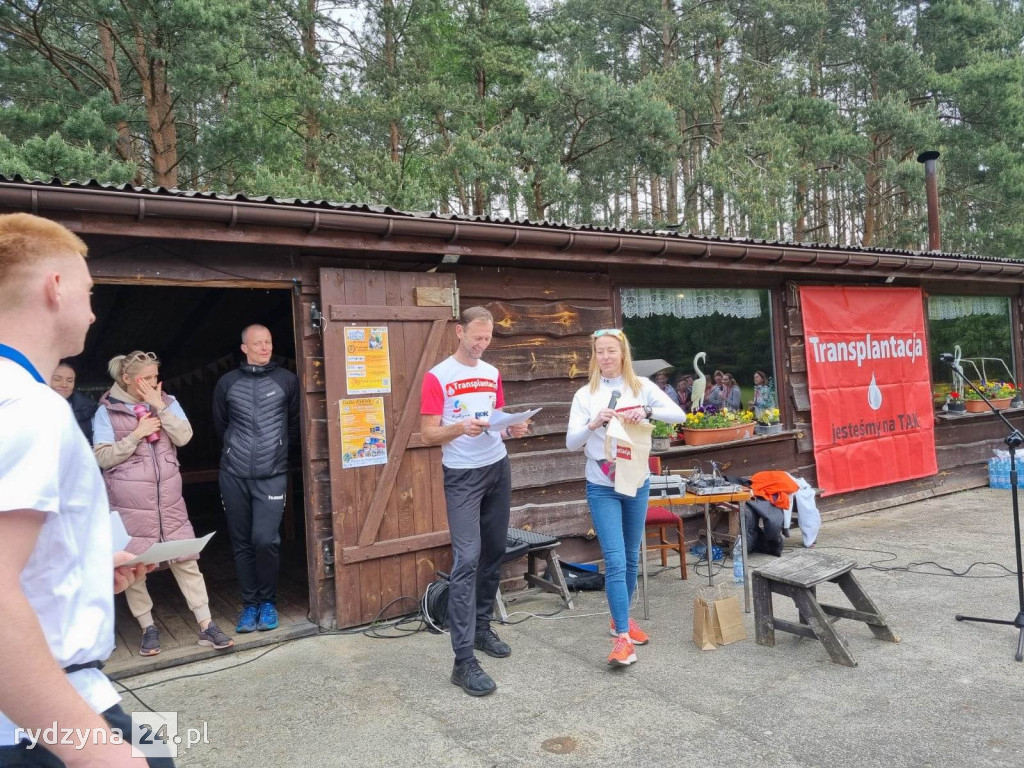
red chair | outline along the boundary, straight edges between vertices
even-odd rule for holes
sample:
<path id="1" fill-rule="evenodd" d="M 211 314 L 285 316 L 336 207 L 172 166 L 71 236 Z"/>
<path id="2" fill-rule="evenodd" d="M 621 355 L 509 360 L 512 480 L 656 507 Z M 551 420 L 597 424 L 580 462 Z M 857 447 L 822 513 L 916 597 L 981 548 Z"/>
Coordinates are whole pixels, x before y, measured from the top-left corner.
<path id="1" fill-rule="evenodd" d="M 662 567 L 668 567 L 668 553 L 673 550 L 679 554 L 681 575 L 682 580 L 687 579 L 685 544 L 683 521 L 681 516 L 675 514 L 668 508 L 661 506 L 656 506 L 658 499 L 653 497 L 649 503 L 645 525 L 645 546 L 648 550 L 652 549 L 660 551 Z M 649 460 L 649 468 L 652 474 L 661 475 L 661 458 L 651 456 Z M 671 541 L 668 537 L 668 530 L 671 526 L 676 528 L 676 541 Z M 643 565 L 646 572 L 646 557 Z M 651 542 L 651 537 L 657 537 L 655 541 Z"/>

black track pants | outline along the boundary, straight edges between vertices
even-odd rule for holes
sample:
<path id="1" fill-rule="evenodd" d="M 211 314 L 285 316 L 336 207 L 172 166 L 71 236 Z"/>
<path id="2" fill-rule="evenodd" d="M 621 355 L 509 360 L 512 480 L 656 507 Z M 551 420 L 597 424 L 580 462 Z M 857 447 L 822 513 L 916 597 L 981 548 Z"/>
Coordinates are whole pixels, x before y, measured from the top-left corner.
<path id="1" fill-rule="evenodd" d="M 222 470 L 219 474 L 220 491 L 233 550 L 243 606 L 256 606 L 265 602 L 275 603 L 279 569 L 280 529 L 284 509 L 287 473 L 267 478 L 240 478 Z"/>
<path id="2" fill-rule="evenodd" d="M 448 596 L 448 616 L 452 646 L 458 659 L 472 655 L 475 631 L 488 629 L 500 577 L 500 571 L 506 549 L 511 485 L 509 460 L 507 456 L 501 460 L 486 467 L 466 469 L 443 468 L 447 515 L 453 551 L 453 563 Z"/>

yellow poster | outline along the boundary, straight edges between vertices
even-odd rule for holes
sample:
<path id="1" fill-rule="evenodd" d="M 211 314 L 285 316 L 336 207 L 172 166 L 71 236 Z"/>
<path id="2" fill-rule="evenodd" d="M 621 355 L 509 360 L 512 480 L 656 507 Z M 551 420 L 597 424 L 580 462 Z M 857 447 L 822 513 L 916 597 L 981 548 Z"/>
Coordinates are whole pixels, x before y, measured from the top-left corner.
<path id="1" fill-rule="evenodd" d="M 347 395 L 373 394 L 385 394 L 391 392 L 391 383 L 388 332 L 388 327 L 346 327 L 345 332 L 345 351 L 347 386 Z"/>
<path id="2" fill-rule="evenodd" d="M 387 464 L 387 451 L 385 418 L 383 398 L 379 397 L 370 398 L 347 398 L 340 400 L 340 424 L 342 440 L 343 468 L 349 468 L 383 464 Z"/>

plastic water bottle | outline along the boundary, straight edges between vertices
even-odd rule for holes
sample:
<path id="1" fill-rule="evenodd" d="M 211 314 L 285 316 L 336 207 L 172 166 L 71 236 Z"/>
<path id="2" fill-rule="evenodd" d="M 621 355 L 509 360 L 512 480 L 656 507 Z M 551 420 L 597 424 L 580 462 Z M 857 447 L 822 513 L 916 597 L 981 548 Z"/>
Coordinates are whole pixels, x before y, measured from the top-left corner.
<path id="1" fill-rule="evenodd" d="M 742 540 L 741 536 L 737 536 L 732 553 L 733 565 L 733 574 L 735 583 L 743 583 L 744 579 L 744 567 L 742 547 Z"/>
<path id="2" fill-rule="evenodd" d="M 998 476 L 997 478 L 998 471 L 997 458 L 993 457 L 988 460 L 989 487 L 994 489 L 998 487 Z"/>
<path id="3" fill-rule="evenodd" d="M 139 420 L 149 415 L 149 411 L 146 406 L 140 403 L 138 403 L 133 406 L 133 411 Z M 144 438 L 148 443 L 156 442 L 159 438 L 158 431 L 148 435 Z"/>

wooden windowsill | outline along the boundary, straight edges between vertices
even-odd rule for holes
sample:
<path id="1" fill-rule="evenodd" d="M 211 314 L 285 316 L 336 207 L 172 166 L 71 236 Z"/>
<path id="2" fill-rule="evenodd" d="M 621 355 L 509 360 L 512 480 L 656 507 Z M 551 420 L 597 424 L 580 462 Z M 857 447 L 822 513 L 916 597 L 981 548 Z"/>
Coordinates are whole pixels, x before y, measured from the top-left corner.
<path id="1" fill-rule="evenodd" d="M 666 457 L 700 454 L 725 449 L 730 449 L 757 443 L 766 443 L 797 439 L 799 430 L 784 430 L 774 435 L 755 435 L 749 438 L 724 442 L 701 446 L 688 446 L 684 445 L 674 446 L 665 451 L 651 451 L 651 456 Z"/>
<path id="2" fill-rule="evenodd" d="M 954 422 L 966 419 L 987 418 L 996 418 L 996 415 L 990 410 L 978 413 L 960 412 L 953 412 L 937 410 L 934 413 L 936 418 L 948 422 Z M 1024 416 L 1024 408 L 1011 408 L 1000 410 L 1008 417 Z"/>

